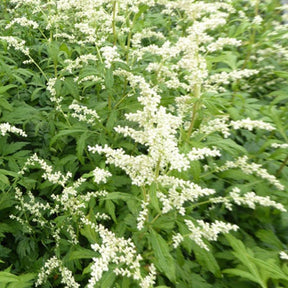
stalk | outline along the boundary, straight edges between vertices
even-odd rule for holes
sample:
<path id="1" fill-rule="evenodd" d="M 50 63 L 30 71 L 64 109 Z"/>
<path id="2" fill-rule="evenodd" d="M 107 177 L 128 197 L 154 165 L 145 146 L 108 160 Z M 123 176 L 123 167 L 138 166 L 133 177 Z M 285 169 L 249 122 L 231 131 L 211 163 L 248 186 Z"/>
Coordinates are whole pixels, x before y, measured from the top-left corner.
<path id="1" fill-rule="evenodd" d="M 113 46 L 115 46 L 117 41 L 116 25 L 115 21 L 116 15 L 116 0 L 114 0 L 113 3 L 113 13 L 112 18 L 113 16 L 112 21 L 112 26 L 114 38 Z"/>
<path id="2" fill-rule="evenodd" d="M 187 141 L 189 139 L 192 133 L 195 123 L 197 112 L 197 111 L 199 107 L 199 103 L 197 100 L 194 104 L 193 108 L 191 121 L 190 124 L 186 137 Z M 194 97 L 198 99 L 200 99 L 201 92 L 201 88 L 200 84 L 195 84 L 194 87 Z"/>
<path id="3" fill-rule="evenodd" d="M 284 168 L 288 162 L 288 156 L 287 156 L 281 165 L 279 169 L 278 169 L 276 173 L 276 177 L 280 176 L 281 173 Z"/>

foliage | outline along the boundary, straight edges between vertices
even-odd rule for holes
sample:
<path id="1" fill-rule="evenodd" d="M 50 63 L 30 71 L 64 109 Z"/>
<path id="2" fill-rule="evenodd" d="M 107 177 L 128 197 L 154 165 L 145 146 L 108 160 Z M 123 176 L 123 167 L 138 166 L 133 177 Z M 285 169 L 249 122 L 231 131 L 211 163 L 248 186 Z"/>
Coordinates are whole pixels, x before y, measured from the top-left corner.
<path id="1" fill-rule="evenodd" d="M 0 3 L 0 166 L 0 282 L 3 287 L 136 287 L 219 288 L 288 287 L 287 223 L 288 145 L 287 66 L 288 60 L 286 10 L 278 0 L 193 1 L 189 0 L 139 0 L 135 1 L 5 0 Z"/>

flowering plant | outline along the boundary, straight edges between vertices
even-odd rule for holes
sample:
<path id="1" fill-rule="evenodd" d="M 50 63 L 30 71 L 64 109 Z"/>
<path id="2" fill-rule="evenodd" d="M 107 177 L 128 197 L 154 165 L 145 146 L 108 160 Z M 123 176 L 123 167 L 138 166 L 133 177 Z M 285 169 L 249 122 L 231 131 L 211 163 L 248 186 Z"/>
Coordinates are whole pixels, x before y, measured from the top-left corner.
<path id="1" fill-rule="evenodd" d="M 0 150 L 2 155 L 0 174 L 0 210 L 4 214 L 0 229 L 0 282 L 9 287 L 143 287 L 252 287 L 284 287 L 288 282 L 285 227 L 287 196 L 285 192 L 288 177 L 287 138 L 287 39 L 284 9 L 277 0 L 234 1 L 142 0 L 132 1 L 9 0 L 2 3 L 0 30 L 1 97 Z"/>

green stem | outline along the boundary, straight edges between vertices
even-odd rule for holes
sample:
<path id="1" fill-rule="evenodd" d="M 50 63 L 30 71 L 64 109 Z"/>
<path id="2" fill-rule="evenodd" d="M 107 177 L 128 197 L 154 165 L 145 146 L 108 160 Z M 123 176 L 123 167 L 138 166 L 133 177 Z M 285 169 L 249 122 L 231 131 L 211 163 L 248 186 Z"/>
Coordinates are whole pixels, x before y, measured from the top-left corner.
<path id="1" fill-rule="evenodd" d="M 243 64 L 242 69 L 245 69 L 247 65 L 252 53 L 252 49 L 255 42 L 256 34 L 256 29 L 254 28 L 252 28 L 252 32 L 250 38 L 248 52 Z M 255 5 L 255 7 L 254 11 L 255 17 L 258 16 L 259 12 L 259 1 L 257 1 Z"/>
<path id="2" fill-rule="evenodd" d="M 190 137 L 194 128 L 197 112 L 197 111 L 199 107 L 199 102 L 196 100 L 193 107 L 192 116 L 190 124 L 186 137 L 186 138 L 188 141 Z M 195 84 L 194 89 L 194 97 L 198 99 L 200 98 L 201 92 L 201 88 L 200 84 Z"/>
<path id="3" fill-rule="evenodd" d="M 115 22 L 116 14 L 116 0 L 114 0 L 113 3 L 113 13 L 112 18 L 113 16 L 112 21 L 112 27 L 113 31 L 114 39 L 113 45 L 115 46 L 117 41 L 116 24 L 116 20 Z"/>
<path id="4" fill-rule="evenodd" d="M 152 225 L 162 214 L 163 213 L 158 213 L 152 220 L 150 223 Z"/>
<path id="5" fill-rule="evenodd" d="M 281 165 L 279 169 L 278 169 L 276 173 L 276 177 L 280 176 L 281 173 L 284 168 L 288 162 L 288 156 L 287 156 Z"/>
<path id="6" fill-rule="evenodd" d="M 147 192 L 145 186 L 143 186 L 145 185 L 141 186 L 141 188 L 143 195 L 143 199 L 146 203 L 147 199 Z"/>
<path id="7" fill-rule="evenodd" d="M 37 67 L 44 77 L 47 82 L 48 80 L 48 78 L 46 74 L 42 69 L 32 57 L 28 54 L 29 55 L 27 55 L 34 65 Z"/>

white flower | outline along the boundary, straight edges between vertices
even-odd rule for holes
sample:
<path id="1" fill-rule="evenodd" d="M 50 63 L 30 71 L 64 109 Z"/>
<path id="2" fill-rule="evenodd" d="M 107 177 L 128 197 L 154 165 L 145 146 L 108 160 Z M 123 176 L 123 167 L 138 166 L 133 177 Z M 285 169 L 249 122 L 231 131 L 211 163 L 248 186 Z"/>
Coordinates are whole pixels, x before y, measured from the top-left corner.
<path id="1" fill-rule="evenodd" d="M 198 245 L 206 250 L 209 250 L 208 246 L 207 246 L 203 240 L 204 239 L 208 240 L 209 241 L 216 241 L 220 233 L 229 233 L 232 229 L 232 231 L 236 231 L 239 227 L 236 225 L 231 224 L 216 220 L 217 221 L 210 223 L 212 224 L 202 221 L 204 220 L 198 220 L 197 222 L 197 226 L 190 220 L 185 219 L 184 221 L 191 233 L 189 236 L 190 239 L 196 242 Z"/>
<path id="2" fill-rule="evenodd" d="M 137 218 L 137 228 L 139 231 L 143 229 L 144 227 L 144 222 L 146 221 L 149 210 L 148 212 L 148 208 L 149 202 L 150 200 L 148 196 L 145 202 L 144 199 L 141 204 L 141 207 L 142 209 L 139 214 Z"/>
<path id="3" fill-rule="evenodd" d="M 97 167 L 93 170 L 94 182 L 98 184 L 101 182 L 106 182 L 108 177 L 110 177 L 113 175 L 110 172 L 103 169 Z"/>
<path id="4" fill-rule="evenodd" d="M 71 271 L 63 265 L 62 261 L 60 260 L 55 256 L 53 256 L 53 257 L 46 261 L 39 274 L 38 273 L 38 278 L 35 284 L 36 287 L 41 285 L 45 282 L 47 278 L 51 273 L 54 269 L 58 269 L 61 275 L 61 283 L 65 285 L 64 287 L 67 288 L 77 288 L 81 286 L 75 281 Z"/>
<path id="5" fill-rule="evenodd" d="M 175 248 L 177 248 L 184 239 L 184 238 L 180 233 L 176 233 L 178 234 L 172 236 L 173 246 Z"/>
<path id="6" fill-rule="evenodd" d="M 203 159 L 206 157 L 214 157 L 221 156 L 221 154 L 219 150 L 217 148 L 213 147 L 213 149 L 207 148 L 197 148 L 193 147 L 189 153 L 188 152 L 187 156 L 190 161 L 194 161 Z"/>
<path id="7" fill-rule="evenodd" d="M 236 47 L 241 45 L 241 41 L 233 38 L 218 38 L 217 40 L 211 43 L 207 46 L 207 50 L 210 52 L 215 52 L 213 51 L 221 50 L 224 46 L 229 45 L 236 46 Z"/>
<path id="8" fill-rule="evenodd" d="M 286 252 L 282 251 L 279 253 L 280 258 L 284 260 L 288 260 L 288 254 Z"/>
<path id="9" fill-rule="evenodd" d="M 121 237 L 116 237 L 116 235 L 101 225 L 97 225 L 90 223 L 87 219 L 83 219 L 84 224 L 89 225 L 101 236 L 101 244 L 96 243 L 91 245 L 92 249 L 100 254 L 100 256 L 93 258 L 93 263 L 91 267 L 91 276 L 88 282 L 88 288 L 94 288 L 97 283 L 102 277 L 104 272 L 109 271 L 111 262 L 121 266 L 121 268 L 117 267 L 112 271 L 117 275 L 123 275 L 134 279 L 139 283 L 140 287 L 149 288 L 155 281 L 156 271 L 153 265 L 150 266 L 150 272 L 147 276 L 143 278 L 140 270 L 142 257 L 137 252 L 134 243 L 129 239 L 125 239 Z"/>
<path id="10" fill-rule="evenodd" d="M 1 123 L 0 126 L 0 135 L 4 136 L 9 132 L 13 133 L 18 134 L 24 137 L 27 137 L 27 135 L 22 129 L 18 128 L 17 128 L 14 126 L 12 126 L 8 123 Z"/>
<path id="11" fill-rule="evenodd" d="M 27 27 L 31 26 L 33 29 L 37 29 L 39 26 L 37 22 L 30 20 L 25 17 L 20 17 L 18 18 L 14 18 L 8 25 L 7 24 L 5 28 L 8 29 L 14 25 L 16 23 L 23 27 Z"/>
<path id="12" fill-rule="evenodd" d="M 271 147 L 276 148 L 284 149 L 288 148 L 288 144 L 286 143 L 281 144 L 279 143 L 273 143 L 272 142 Z"/>
<path id="13" fill-rule="evenodd" d="M 223 171 L 234 168 L 240 168 L 244 173 L 249 175 L 254 173 L 259 177 L 263 179 L 265 179 L 273 185 L 278 189 L 280 190 L 284 190 L 284 186 L 281 184 L 279 180 L 277 180 L 275 176 L 268 173 L 269 172 L 260 165 L 261 164 L 252 163 L 248 163 L 248 157 L 246 156 L 242 156 L 244 157 L 240 157 L 234 161 L 227 161 L 223 166 L 219 167 L 216 169 L 218 172 Z"/>
<path id="14" fill-rule="evenodd" d="M 73 110 L 75 112 L 70 115 L 75 118 L 76 118 L 80 121 L 81 121 L 85 122 L 89 124 L 94 124 L 97 120 L 101 119 L 100 118 L 95 110 L 90 109 L 83 105 L 77 104 L 76 100 L 75 102 L 74 100 L 73 102 L 69 107 L 69 109 Z"/>
<path id="15" fill-rule="evenodd" d="M 250 131 L 254 129 L 255 128 L 259 129 L 263 129 L 269 131 L 275 130 L 275 127 L 268 123 L 266 123 L 260 120 L 252 120 L 249 118 L 245 118 L 247 119 L 244 119 L 236 121 L 231 121 L 230 124 L 234 129 L 238 129 L 243 128 L 247 129 Z"/>
<path id="16" fill-rule="evenodd" d="M 255 209 L 256 205 L 257 204 L 266 207 L 273 207 L 283 212 L 287 212 L 285 208 L 282 204 L 278 203 L 273 200 L 271 200 L 269 196 L 259 196 L 257 195 L 253 192 L 248 192 L 242 195 L 240 195 L 240 189 L 236 187 L 235 186 L 229 194 L 229 195 L 232 199 L 232 201 L 236 203 L 238 205 L 246 205 L 250 208 Z"/>
<path id="17" fill-rule="evenodd" d="M 29 54 L 29 50 L 26 46 L 25 48 L 25 41 L 12 36 L 0 36 L 0 40 L 3 40 L 7 42 L 9 48 L 12 47 L 16 50 L 20 51 L 24 54 L 28 56 Z"/>
<path id="18" fill-rule="evenodd" d="M 256 25 L 261 25 L 262 21 L 263 23 L 263 19 L 260 15 L 256 15 L 253 20 L 252 22 L 252 26 L 253 24 Z"/>
<path id="19" fill-rule="evenodd" d="M 117 53 L 117 48 L 116 46 L 110 47 L 112 46 L 105 46 L 100 49 L 100 52 L 101 50 L 103 56 L 105 60 L 104 59 L 105 67 L 109 70 L 113 62 L 118 61 L 118 62 L 122 62 L 122 61 L 118 52 Z"/>

